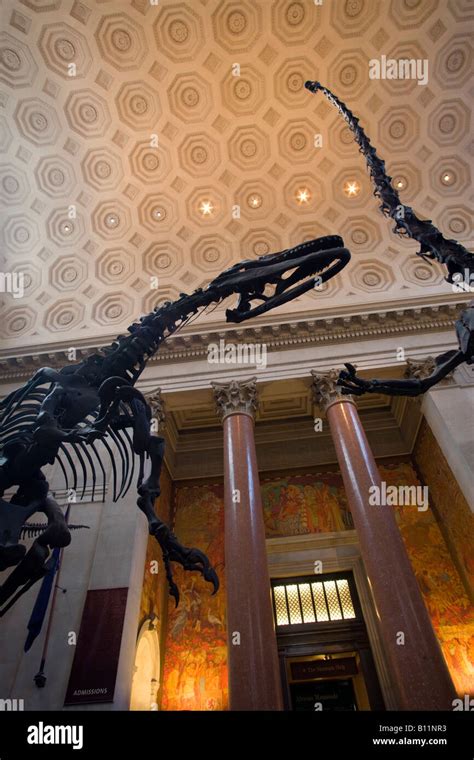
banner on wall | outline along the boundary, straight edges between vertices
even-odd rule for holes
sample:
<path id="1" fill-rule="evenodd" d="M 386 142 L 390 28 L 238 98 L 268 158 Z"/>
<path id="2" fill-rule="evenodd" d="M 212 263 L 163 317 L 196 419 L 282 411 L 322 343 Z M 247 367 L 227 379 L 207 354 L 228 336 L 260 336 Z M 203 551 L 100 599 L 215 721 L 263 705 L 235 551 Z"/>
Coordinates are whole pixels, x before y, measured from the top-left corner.
<path id="1" fill-rule="evenodd" d="M 89 590 L 86 597 L 78 639 L 64 704 L 73 705 L 112 702 L 114 694 L 128 589 L 123 587 L 112 589 Z"/>

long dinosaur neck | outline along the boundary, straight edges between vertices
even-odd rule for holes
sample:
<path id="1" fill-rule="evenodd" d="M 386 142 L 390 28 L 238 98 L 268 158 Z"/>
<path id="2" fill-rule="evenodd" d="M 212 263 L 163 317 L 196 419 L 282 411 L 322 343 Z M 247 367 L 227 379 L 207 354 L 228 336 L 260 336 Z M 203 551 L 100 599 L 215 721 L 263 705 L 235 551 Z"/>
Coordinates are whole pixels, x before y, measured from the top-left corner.
<path id="1" fill-rule="evenodd" d="M 128 328 L 128 334 L 119 336 L 112 344 L 101 349 L 81 363 L 78 373 L 88 377 L 94 384 L 98 384 L 112 376 L 122 377 L 133 385 L 137 381 L 147 362 L 158 350 L 163 341 L 181 327 L 187 320 L 201 309 L 221 300 L 221 295 L 212 287 L 205 290 L 198 290 L 191 294 L 182 294 L 179 299 L 156 308 Z"/>
<path id="2" fill-rule="evenodd" d="M 411 207 L 402 203 L 398 193 L 391 183 L 391 177 L 385 172 L 385 162 L 379 158 L 363 129 L 359 125 L 359 121 L 344 103 L 327 88 L 318 82 L 308 81 L 304 86 L 315 94 L 319 89 L 332 104 L 336 106 L 351 130 L 367 163 L 371 178 L 375 186 L 375 194 L 382 202 L 380 208 L 385 215 L 391 217 L 395 222 L 395 233 L 406 235 L 420 243 L 419 255 L 436 260 L 448 268 L 447 282 L 453 282 L 453 275 L 461 276 L 463 281 L 470 281 L 470 276 L 474 271 L 474 256 L 457 241 L 445 238 L 437 227 L 432 224 L 430 220 L 420 220 Z"/>

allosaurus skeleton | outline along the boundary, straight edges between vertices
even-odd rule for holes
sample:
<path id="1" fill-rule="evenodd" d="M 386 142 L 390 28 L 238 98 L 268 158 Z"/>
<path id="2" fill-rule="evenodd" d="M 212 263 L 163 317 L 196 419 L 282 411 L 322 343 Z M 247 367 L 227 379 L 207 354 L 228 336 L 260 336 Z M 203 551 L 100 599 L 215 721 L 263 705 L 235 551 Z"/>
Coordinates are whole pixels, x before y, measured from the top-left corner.
<path id="1" fill-rule="evenodd" d="M 226 311 L 227 321 L 238 323 L 292 300 L 336 275 L 349 261 L 350 255 L 339 236 L 326 236 L 280 252 L 241 262 L 222 273 L 205 288 L 158 307 L 128 328 L 128 335 L 119 336 L 113 344 L 77 363 L 59 369 L 41 368 L 25 385 L 9 394 L 0 404 L 1 424 L 0 497 L 10 488 L 17 487 L 9 501 L 0 498 L 0 570 L 15 567 L 0 588 L 0 616 L 6 612 L 23 593 L 48 572 L 52 558 L 50 550 L 69 545 L 71 537 L 63 512 L 51 494 L 42 468 L 57 461 L 63 472 L 68 489 L 72 472 L 72 488 L 78 492 L 78 469 L 82 477 L 81 501 L 90 482 L 93 500 L 100 480 L 102 487 L 102 500 L 106 499 L 107 481 L 103 455 L 109 454 L 112 471 L 113 501 L 123 497 L 131 487 L 138 461 L 137 504 L 147 518 L 149 530 L 161 546 L 170 593 L 178 604 L 179 592 L 172 576 L 171 562 L 180 563 L 185 569 L 199 571 L 213 586 L 215 594 L 219 585 L 218 577 L 202 550 L 182 546 L 167 525 L 156 516 L 154 506 L 160 491 L 159 481 L 164 453 L 164 439 L 152 433 L 150 405 L 135 385 L 147 363 L 166 338 L 181 328 L 198 312 L 234 294 L 240 295 L 236 308 Z M 46 514 L 47 526 L 24 522 L 36 511 Z M 41 532 L 29 549 L 19 543 L 20 535 L 35 535 Z M 118 468 L 111 441 L 115 445 L 122 463 Z M 145 459 L 149 459 L 150 473 L 145 477 Z"/>
<path id="2" fill-rule="evenodd" d="M 111 460 L 113 501 L 123 497 L 129 491 L 137 468 L 138 506 L 147 517 L 149 532 L 161 545 L 170 594 L 179 602 L 179 592 L 172 576 L 171 561 L 201 573 L 217 592 L 219 579 L 202 550 L 182 546 L 169 527 L 155 515 L 154 504 L 160 492 L 159 482 L 164 453 L 164 439 L 151 433 L 151 408 L 142 393 L 134 387 L 149 360 L 168 336 L 185 326 L 194 315 L 236 293 L 239 297 L 236 308 L 226 310 L 226 321 L 238 323 L 271 310 L 330 280 L 346 266 L 351 257 L 340 236 L 326 236 L 258 259 L 242 261 L 222 273 L 205 288 L 158 307 L 128 328 L 128 334 L 76 364 L 70 364 L 58 370 L 42 367 L 25 385 L 11 393 L 0 403 L 0 497 L 10 488 L 17 488 L 9 500 L 0 498 L 0 570 L 15 567 L 0 588 L 0 617 L 50 569 L 52 549 L 67 546 L 72 538 L 63 512 L 51 494 L 42 468 L 57 461 L 68 484 L 72 472 L 72 488 L 77 492 L 79 468 L 82 479 L 81 500 L 90 482 L 93 499 L 100 480 L 103 501 L 106 497 L 107 479 L 103 458 L 106 453 Z M 396 221 L 396 229 L 421 243 L 421 255 L 447 266 L 449 282 L 474 270 L 473 256 L 458 242 L 446 239 L 431 222 L 419 220 L 410 207 L 402 205 L 381 161 L 351 111 L 326 88 L 316 82 L 307 82 L 305 87 L 314 92 L 320 89 L 338 108 L 350 126 L 365 157 L 375 186 L 375 195 L 382 199 L 382 212 Z M 462 313 L 456 325 L 460 349 L 441 356 L 434 383 L 462 361 L 473 362 L 473 306 Z M 364 381 L 358 378 L 352 365 L 339 377 L 343 392 L 363 393 L 377 386 L 377 392 L 413 394 L 411 383 L 422 383 L 427 381 Z M 47 525 L 25 522 L 36 512 L 45 513 Z M 19 542 L 23 535 L 37 535 L 29 550 Z M 116 446 L 122 466 L 117 467 L 111 442 Z M 148 458 L 150 470 L 145 478 L 145 462 Z"/>

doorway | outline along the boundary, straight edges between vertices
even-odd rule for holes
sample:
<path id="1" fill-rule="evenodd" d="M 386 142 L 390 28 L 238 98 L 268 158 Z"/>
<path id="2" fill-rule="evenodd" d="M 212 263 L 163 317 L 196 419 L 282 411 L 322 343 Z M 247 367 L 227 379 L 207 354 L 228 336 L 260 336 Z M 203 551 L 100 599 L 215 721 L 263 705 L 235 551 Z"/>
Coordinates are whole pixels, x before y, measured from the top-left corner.
<path id="1" fill-rule="evenodd" d="M 366 627 L 352 573 L 343 573 L 272 579 L 272 593 L 285 708 L 292 711 L 324 711 L 385 710 L 384 703 L 379 684 Z"/>

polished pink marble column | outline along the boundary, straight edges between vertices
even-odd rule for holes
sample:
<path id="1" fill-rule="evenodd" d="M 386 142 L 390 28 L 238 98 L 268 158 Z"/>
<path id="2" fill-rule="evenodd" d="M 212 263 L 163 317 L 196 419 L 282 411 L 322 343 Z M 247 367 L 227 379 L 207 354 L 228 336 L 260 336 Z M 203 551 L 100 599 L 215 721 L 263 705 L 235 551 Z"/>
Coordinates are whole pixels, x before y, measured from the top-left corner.
<path id="1" fill-rule="evenodd" d="M 283 710 L 282 692 L 271 598 L 271 592 L 267 561 L 262 504 L 254 438 L 254 415 L 257 405 L 256 383 L 254 378 L 246 382 L 213 383 L 218 410 L 223 421 L 224 437 L 225 566 L 227 594 L 227 628 L 230 710 Z"/>
<path id="2" fill-rule="evenodd" d="M 382 642 L 399 697 L 399 710 L 450 710 L 456 696 L 453 685 L 398 527 L 392 506 L 369 506 L 369 488 L 374 485 L 380 487 L 381 479 L 358 414 L 354 400 L 350 397 L 340 395 L 335 383 L 338 373 L 333 371 L 324 374 L 313 372 L 315 400 L 326 414 L 331 432 L 366 571 L 376 608 Z"/>

